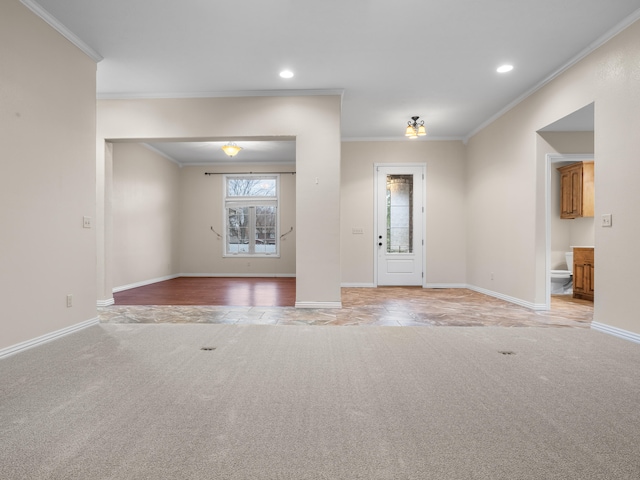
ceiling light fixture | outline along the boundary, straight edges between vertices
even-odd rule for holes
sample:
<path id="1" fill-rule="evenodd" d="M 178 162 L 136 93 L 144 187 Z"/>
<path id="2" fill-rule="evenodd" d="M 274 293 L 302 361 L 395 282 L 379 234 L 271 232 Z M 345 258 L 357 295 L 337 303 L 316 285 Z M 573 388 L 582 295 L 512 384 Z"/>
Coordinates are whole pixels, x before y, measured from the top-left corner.
<path id="1" fill-rule="evenodd" d="M 499 66 L 496 71 L 499 73 L 505 73 L 509 72 L 514 69 L 513 65 L 507 64 Z"/>
<path id="2" fill-rule="evenodd" d="M 413 116 L 411 121 L 408 121 L 405 133 L 405 135 L 411 139 L 415 139 L 419 136 L 426 136 L 426 129 L 424 125 L 424 120 L 418 122 L 419 116 Z"/>
<path id="3" fill-rule="evenodd" d="M 288 79 L 293 77 L 294 75 L 294 73 L 292 71 L 288 70 L 284 70 L 279 73 L 280 77 L 283 78 Z"/>
<path id="4" fill-rule="evenodd" d="M 229 143 L 221 147 L 225 154 L 229 156 L 229 157 L 233 157 L 239 153 L 242 148 L 243 147 L 240 147 L 234 143 Z"/>

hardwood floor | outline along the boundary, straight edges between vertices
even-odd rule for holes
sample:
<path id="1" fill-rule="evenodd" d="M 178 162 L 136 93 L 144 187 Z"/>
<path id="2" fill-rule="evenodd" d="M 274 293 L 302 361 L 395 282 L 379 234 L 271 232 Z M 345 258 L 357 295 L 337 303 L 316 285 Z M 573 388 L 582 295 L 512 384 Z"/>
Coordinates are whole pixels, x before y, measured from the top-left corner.
<path id="1" fill-rule="evenodd" d="M 551 311 L 535 311 L 467 289 L 427 289 L 412 287 L 342 288 L 342 309 L 295 309 L 295 278 L 200 278 L 184 277 L 117 293 L 115 305 L 99 308 L 100 321 L 104 323 L 197 323 L 358 326 L 371 325 L 406 326 L 453 326 L 566 327 L 589 328 L 593 315 L 593 303 L 586 301 L 577 301 L 569 295 L 553 296 Z"/>
<path id="2" fill-rule="evenodd" d="M 278 306 L 282 307 L 295 305 L 295 278 L 272 277 L 262 278 L 227 277 L 180 277 L 128 290 L 114 294 L 115 305 L 215 305 L 238 306 Z"/>

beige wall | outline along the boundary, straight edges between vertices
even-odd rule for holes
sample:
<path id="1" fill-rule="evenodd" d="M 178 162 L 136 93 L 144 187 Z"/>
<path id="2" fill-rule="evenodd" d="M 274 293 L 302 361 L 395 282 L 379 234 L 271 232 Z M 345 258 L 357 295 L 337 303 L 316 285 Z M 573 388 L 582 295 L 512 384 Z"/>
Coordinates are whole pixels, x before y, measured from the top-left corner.
<path id="1" fill-rule="evenodd" d="M 83 229 L 83 216 L 95 217 L 95 63 L 16 0 L 4 0 L 0 5 L 0 145 L 3 151 L 0 166 L 0 220 L 2 231 L 0 243 L 0 290 L 2 309 L 0 328 L 0 349 L 36 338 L 96 318 L 96 270 L 95 229 Z M 73 307 L 66 307 L 67 294 L 73 295 Z"/>
<path id="2" fill-rule="evenodd" d="M 264 165 L 220 166 L 215 168 L 200 166 L 189 166 L 181 168 L 180 255 L 181 274 L 190 275 L 248 275 L 271 276 L 296 276 L 296 175 L 288 174 L 280 174 L 280 196 L 279 200 L 280 234 L 288 232 L 292 226 L 295 230 L 280 241 L 280 257 L 267 258 L 263 257 L 223 257 L 224 246 L 223 241 L 211 229 L 222 235 L 224 228 L 223 203 L 223 175 L 205 175 L 205 172 L 286 172 L 295 171 L 295 165 L 274 165 Z"/>
<path id="3" fill-rule="evenodd" d="M 113 241 L 111 203 L 111 159 L 104 140 L 186 139 L 295 136 L 296 143 L 296 306 L 338 306 L 340 302 L 340 239 L 339 235 L 340 175 L 340 118 L 341 98 L 337 96 L 310 96 L 306 97 L 257 97 L 137 100 L 98 100 L 98 128 L 97 155 L 98 173 L 97 204 L 100 229 L 98 233 L 98 299 L 108 301 L 112 296 Z"/>
<path id="4" fill-rule="evenodd" d="M 634 274 L 640 267 L 640 259 L 629 255 L 640 236 L 640 224 L 634 206 L 640 205 L 640 190 L 636 187 L 640 172 L 640 137 L 637 133 L 640 118 L 640 22 L 631 26 L 471 138 L 468 144 L 468 283 L 536 304 L 544 303 L 545 243 L 544 163 L 536 157 L 536 131 L 595 101 L 595 162 L 596 220 L 604 213 L 613 213 L 613 228 L 595 228 L 595 287 L 594 321 L 640 334 L 640 319 L 632 302 L 634 294 L 640 285 L 640 277 Z M 495 271 L 494 281 L 490 280 L 490 271 Z"/>
<path id="5" fill-rule="evenodd" d="M 113 278 L 114 288 L 179 274 L 179 252 L 178 245 L 180 189 L 180 170 L 179 166 L 139 143 L 113 143 L 113 189 L 112 204 L 113 226 Z"/>
<path id="6" fill-rule="evenodd" d="M 426 235 L 425 244 L 426 266 L 425 278 L 427 284 L 433 286 L 462 285 L 466 283 L 465 266 L 466 242 L 465 221 L 465 148 L 461 141 L 404 141 L 400 142 L 346 142 L 342 143 L 341 222 L 342 280 L 343 285 L 371 286 L 375 284 L 374 259 L 375 234 L 374 229 L 374 163 L 417 163 L 426 164 Z M 352 234 L 352 228 L 363 228 L 364 234 Z"/>

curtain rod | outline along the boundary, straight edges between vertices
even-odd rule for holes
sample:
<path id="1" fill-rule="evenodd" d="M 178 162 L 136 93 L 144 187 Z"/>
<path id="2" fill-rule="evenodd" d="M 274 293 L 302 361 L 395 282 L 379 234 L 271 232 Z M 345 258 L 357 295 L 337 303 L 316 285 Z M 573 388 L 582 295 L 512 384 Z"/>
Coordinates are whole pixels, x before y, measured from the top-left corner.
<path id="1" fill-rule="evenodd" d="M 295 170 L 294 172 L 289 171 L 283 172 L 248 172 L 244 171 L 246 172 L 206 172 L 203 174 L 208 175 L 235 175 L 258 174 L 269 175 L 278 174 L 290 174 L 294 175 L 296 174 Z"/>

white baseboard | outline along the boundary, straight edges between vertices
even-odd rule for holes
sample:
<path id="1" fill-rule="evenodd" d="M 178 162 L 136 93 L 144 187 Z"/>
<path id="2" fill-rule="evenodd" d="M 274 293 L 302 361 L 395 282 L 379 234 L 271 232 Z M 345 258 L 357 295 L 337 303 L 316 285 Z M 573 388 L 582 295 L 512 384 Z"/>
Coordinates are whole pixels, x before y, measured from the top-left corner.
<path id="1" fill-rule="evenodd" d="M 295 302 L 295 308 L 331 309 L 337 309 L 342 308 L 342 302 Z"/>
<path id="2" fill-rule="evenodd" d="M 451 283 L 426 283 L 424 287 L 422 288 L 444 289 L 448 289 L 450 288 L 457 289 L 470 288 L 465 284 Z"/>
<path id="3" fill-rule="evenodd" d="M 233 277 L 242 278 L 296 278 L 296 273 L 290 274 L 256 273 L 243 273 L 245 274 L 237 273 L 184 273 L 176 276 L 179 277 L 226 277 L 235 278 Z"/>
<path id="4" fill-rule="evenodd" d="M 115 287 L 112 289 L 112 293 L 116 293 L 139 287 L 148 285 L 176 278 L 182 275 L 178 274 L 170 275 L 151 279 L 133 283 L 121 286 Z"/>
<path id="5" fill-rule="evenodd" d="M 591 328 L 597 331 L 608 334 L 627 340 L 637 343 L 640 343 L 640 334 L 632 332 L 608 325 L 597 322 L 591 322 Z"/>
<path id="6" fill-rule="evenodd" d="M 97 307 L 105 307 L 116 304 L 115 303 L 115 299 L 113 298 L 109 298 L 111 299 L 99 300 L 97 302 Z"/>
<path id="7" fill-rule="evenodd" d="M 95 325 L 99 323 L 98 317 L 49 333 L 41 336 L 0 350 L 0 358 L 6 357 L 14 354 L 50 341 L 88 327 Z"/>
<path id="8" fill-rule="evenodd" d="M 486 289 L 470 285 L 469 284 L 466 288 L 480 293 L 512 303 L 516 304 L 529 309 L 538 311 L 543 310 L 547 310 L 546 304 L 537 304 L 530 302 L 528 302 L 518 298 L 491 291 Z"/>
<path id="9" fill-rule="evenodd" d="M 376 288 L 377 286 L 376 284 L 372 283 L 341 283 L 341 287 L 350 288 Z"/>

